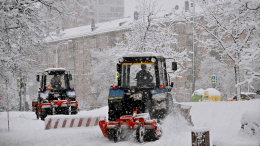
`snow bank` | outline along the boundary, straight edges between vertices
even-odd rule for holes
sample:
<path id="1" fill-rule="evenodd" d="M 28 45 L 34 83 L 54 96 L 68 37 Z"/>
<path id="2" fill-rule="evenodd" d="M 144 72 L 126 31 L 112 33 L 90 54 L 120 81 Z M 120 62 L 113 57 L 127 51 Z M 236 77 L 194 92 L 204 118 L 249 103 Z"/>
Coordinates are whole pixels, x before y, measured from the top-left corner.
<path id="1" fill-rule="evenodd" d="M 182 116 L 176 115 L 169 115 L 161 124 L 163 132 L 161 137 L 158 141 L 150 142 L 145 142 L 141 144 L 132 139 L 128 141 L 121 141 L 117 143 L 112 142 L 103 136 L 99 126 L 86 127 L 64 128 L 53 130 L 44 130 L 44 121 L 38 120 L 37 121 L 35 113 L 31 112 L 10 112 L 10 133 L 7 129 L 7 112 L 0 112 L 0 145 L 3 146 L 48 146 L 72 146 L 79 145 L 98 146 L 96 145 L 104 146 L 150 146 L 191 146 L 191 127 L 187 125 L 186 120 L 184 120 Z M 248 135 L 242 135 L 238 134 L 241 128 L 241 119 L 246 111 L 260 111 L 260 100 L 256 99 L 257 100 L 230 102 L 187 102 L 182 104 L 192 105 L 191 111 L 192 119 L 195 126 L 193 127 L 208 127 L 210 130 L 210 135 L 211 145 L 224 146 L 260 146 L 259 138 L 255 137 L 256 136 L 251 137 Z M 92 116 L 103 115 L 107 116 L 108 108 L 107 106 L 91 111 L 81 111 L 76 115 Z M 246 114 L 246 117 L 251 115 Z"/>
<path id="2" fill-rule="evenodd" d="M 202 89 L 198 89 L 200 90 L 195 90 L 194 93 L 196 93 L 198 95 L 202 95 L 203 96 L 204 95 L 204 91 L 206 90 Z"/>
<path id="3" fill-rule="evenodd" d="M 251 137 L 259 137 L 260 140 L 260 111 L 248 111 L 244 113 L 242 117 L 241 122 L 242 126 L 241 127 L 240 134 L 245 134 L 250 136 Z"/>
<path id="4" fill-rule="evenodd" d="M 213 88 L 209 88 L 204 91 L 208 91 L 209 96 L 220 96 L 220 92 L 217 90 Z"/>

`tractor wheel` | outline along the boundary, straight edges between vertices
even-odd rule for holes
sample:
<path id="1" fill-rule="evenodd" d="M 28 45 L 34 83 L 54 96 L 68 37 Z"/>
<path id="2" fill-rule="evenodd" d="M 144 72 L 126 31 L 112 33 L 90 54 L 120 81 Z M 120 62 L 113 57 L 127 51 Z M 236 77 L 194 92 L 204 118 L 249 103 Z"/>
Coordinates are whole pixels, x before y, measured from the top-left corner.
<path id="1" fill-rule="evenodd" d="M 113 131 L 114 129 L 114 141 L 115 143 L 119 141 L 119 129 L 118 124 L 114 127 Z"/>
<path id="2" fill-rule="evenodd" d="M 144 141 L 144 137 L 145 131 L 141 123 L 140 123 L 138 127 L 137 126 L 136 135 L 136 140 L 141 143 Z"/>
<path id="3" fill-rule="evenodd" d="M 144 140 L 147 141 L 155 141 L 159 139 L 154 130 L 153 129 L 149 129 L 145 131 Z"/>
<path id="4" fill-rule="evenodd" d="M 114 129 L 107 129 L 107 138 L 111 141 L 115 140 L 114 139 Z"/>
<path id="5" fill-rule="evenodd" d="M 44 121 L 45 121 L 45 117 L 43 116 L 41 116 L 41 120 Z"/>
<path id="6" fill-rule="evenodd" d="M 36 118 L 39 119 L 39 116 L 38 107 L 36 107 L 35 114 L 36 114 Z"/>
<path id="7" fill-rule="evenodd" d="M 43 114 L 43 113 L 39 115 L 42 121 L 45 121 L 45 117 L 47 117 L 46 113 Z"/>
<path id="8" fill-rule="evenodd" d="M 39 119 L 39 114 L 40 113 L 36 112 L 36 118 Z"/>

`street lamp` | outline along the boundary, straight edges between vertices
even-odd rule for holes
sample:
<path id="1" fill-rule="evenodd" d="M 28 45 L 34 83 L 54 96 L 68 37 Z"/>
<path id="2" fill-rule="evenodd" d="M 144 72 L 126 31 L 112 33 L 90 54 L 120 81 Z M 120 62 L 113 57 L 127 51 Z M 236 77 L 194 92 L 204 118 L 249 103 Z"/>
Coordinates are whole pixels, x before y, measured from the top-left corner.
<path id="1" fill-rule="evenodd" d="M 193 43 L 192 41 L 193 47 L 192 45 L 193 52 L 193 56 L 192 59 L 193 57 L 192 61 L 193 59 L 192 68 L 192 73 L 193 77 L 192 84 L 192 94 L 195 90 L 195 54 L 194 39 L 194 30 L 195 32 L 194 28 L 194 24 L 195 10 L 195 1 L 194 0 L 192 1 L 193 3 L 192 2 L 193 10 L 193 22 L 192 26 L 193 30 Z"/>
<path id="2" fill-rule="evenodd" d="M 58 68 L 58 52 L 57 52 L 59 45 L 63 44 L 67 44 L 73 41 L 71 40 L 70 40 L 63 42 L 59 42 L 56 46 L 56 68 Z"/>

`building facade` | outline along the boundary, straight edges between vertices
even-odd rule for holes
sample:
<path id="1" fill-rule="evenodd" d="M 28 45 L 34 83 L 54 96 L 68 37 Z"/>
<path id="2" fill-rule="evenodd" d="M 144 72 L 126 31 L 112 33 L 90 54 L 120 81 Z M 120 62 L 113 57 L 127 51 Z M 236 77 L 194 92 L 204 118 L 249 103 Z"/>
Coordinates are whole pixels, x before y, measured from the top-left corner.
<path id="1" fill-rule="evenodd" d="M 97 23 L 105 22 L 114 20 L 124 18 L 124 0 L 77 0 L 77 1 L 79 5 L 75 4 L 72 5 L 70 4 L 75 2 L 71 1 L 67 1 L 66 3 L 69 9 L 70 9 L 76 12 L 76 14 L 74 18 L 67 18 L 65 22 L 63 22 L 62 27 L 64 29 L 72 28 L 91 24 L 93 20 L 96 24 Z"/>
<path id="2" fill-rule="evenodd" d="M 92 59 L 90 52 L 91 49 L 96 49 L 100 50 L 107 49 L 114 47 L 116 42 L 121 42 L 125 40 L 125 33 L 131 32 L 130 26 L 133 21 L 133 18 L 125 18 L 117 20 L 95 24 L 95 27 L 90 25 L 64 30 L 64 34 L 62 38 L 58 38 L 58 37 L 48 41 L 52 47 L 51 53 L 43 54 L 40 59 L 42 70 L 53 66 L 65 68 L 73 74 L 73 85 L 76 90 L 77 96 L 79 99 L 84 100 L 89 104 L 93 106 L 98 106 L 101 104 L 106 104 L 107 100 L 103 103 L 97 102 L 97 98 L 99 95 L 99 91 L 98 87 L 93 87 L 94 83 L 90 71 L 92 67 L 91 64 Z M 192 82 L 194 77 L 198 79 L 199 70 L 202 61 L 209 55 L 221 61 L 227 63 L 231 68 L 233 62 L 225 56 L 219 56 L 219 54 L 215 52 L 208 53 L 205 48 L 201 47 L 199 43 L 194 44 L 195 60 L 194 59 L 195 69 L 195 76 L 193 76 L 192 64 L 193 62 L 193 34 L 192 23 L 175 22 L 171 27 L 173 32 L 175 32 L 178 43 L 171 47 L 178 52 L 187 51 L 190 60 L 182 63 L 179 67 L 184 68 L 185 72 L 180 74 L 172 80 L 174 82 L 172 93 L 175 99 L 179 102 L 191 101 L 192 97 Z M 196 30 L 196 38 L 200 40 L 205 40 L 211 37 L 211 36 L 200 35 L 203 33 L 199 30 Z M 58 56 L 57 63 L 56 61 L 56 49 Z"/>

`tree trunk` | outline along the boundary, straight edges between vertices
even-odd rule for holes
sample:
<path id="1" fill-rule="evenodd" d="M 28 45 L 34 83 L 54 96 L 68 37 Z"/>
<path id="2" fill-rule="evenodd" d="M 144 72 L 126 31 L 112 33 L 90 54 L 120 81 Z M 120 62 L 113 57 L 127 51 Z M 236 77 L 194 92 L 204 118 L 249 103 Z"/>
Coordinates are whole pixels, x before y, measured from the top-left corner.
<path id="1" fill-rule="evenodd" d="M 240 82 L 239 67 L 236 63 L 234 68 L 235 70 L 235 81 L 236 85 L 239 85 L 236 87 L 236 91 L 237 101 L 240 101 L 241 100 L 240 93 L 240 85 L 237 84 Z"/>

